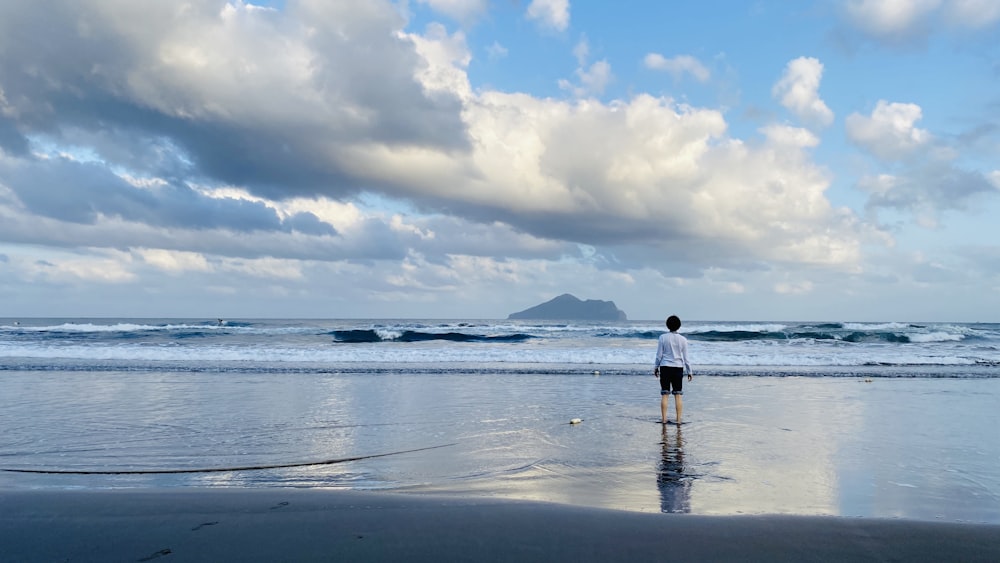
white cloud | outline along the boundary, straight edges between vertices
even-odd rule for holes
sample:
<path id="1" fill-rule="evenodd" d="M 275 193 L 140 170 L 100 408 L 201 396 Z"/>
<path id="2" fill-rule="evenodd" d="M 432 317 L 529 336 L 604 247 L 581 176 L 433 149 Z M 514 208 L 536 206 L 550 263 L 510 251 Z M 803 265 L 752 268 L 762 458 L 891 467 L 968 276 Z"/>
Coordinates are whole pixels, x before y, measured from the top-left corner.
<path id="1" fill-rule="evenodd" d="M 276 202 L 270 202 L 279 212 L 283 216 L 287 217 L 304 212 L 311 212 L 323 221 L 331 225 L 341 233 L 350 231 L 364 222 L 365 218 L 359 208 L 353 202 L 341 202 L 322 197 L 313 198 L 294 198 Z"/>
<path id="2" fill-rule="evenodd" d="M 941 0 L 849 0 L 846 5 L 847 14 L 858 27 L 875 36 L 884 37 L 900 36 L 908 33 L 926 17 L 941 5 Z"/>
<path id="3" fill-rule="evenodd" d="M 160 249 L 137 249 L 133 252 L 140 257 L 142 261 L 159 269 L 175 275 L 190 271 L 197 271 L 206 272 L 212 269 L 205 257 L 199 253 L 180 251 L 172 251 Z"/>
<path id="4" fill-rule="evenodd" d="M 570 5 L 569 0 L 532 0 L 526 11 L 526 17 L 530 20 L 534 20 L 538 22 L 542 25 L 560 31 L 564 31 L 568 28 L 570 19 Z"/>
<path id="5" fill-rule="evenodd" d="M 426 91 L 466 97 L 471 93 L 466 71 L 472 57 L 466 43 L 465 34 L 459 31 L 449 35 L 445 27 L 439 24 L 430 24 L 423 35 L 412 34 L 406 35 L 414 44 L 417 53 L 424 59 L 425 65 L 417 71 L 416 75 Z"/>
<path id="6" fill-rule="evenodd" d="M 269 278 L 281 280 L 298 280 L 303 278 L 303 262 L 298 260 L 270 258 L 244 259 L 227 258 L 222 260 L 219 267 L 221 271 L 248 275 L 261 278 Z"/>
<path id="7" fill-rule="evenodd" d="M 578 68 L 575 73 L 579 83 L 575 84 L 565 79 L 559 81 L 560 88 L 572 92 L 574 96 L 580 98 L 590 96 L 598 96 L 602 94 L 613 79 L 613 74 L 609 63 L 605 59 L 594 63 L 586 68 Z"/>
<path id="8" fill-rule="evenodd" d="M 124 280 L 130 271 L 181 271 L 223 291 L 227 283 L 211 276 L 219 270 L 232 274 L 233 283 L 329 285 L 323 273 L 387 296 L 399 291 L 387 278 L 431 290 L 469 287 L 466 276 L 479 269 L 494 280 L 529 279 L 531 283 L 569 283 L 598 266 L 564 270 L 571 273 L 551 282 L 544 282 L 544 266 L 553 268 L 562 256 L 574 256 L 577 243 L 596 248 L 589 260 L 624 281 L 632 270 L 665 269 L 681 279 L 698 275 L 699 268 L 757 269 L 762 261 L 853 269 L 859 261 L 864 229 L 850 212 L 832 207 L 826 196 L 830 173 L 811 160 L 817 136 L 799 127 L 771 125 L 747 141 L 730 134 L 726 113 L 677 103 L 674 99 L 641 94 L 607 102 L 593 98 L 614 78 L 607 60 L 587 64 L 590 55 L 585 39 L 575 45 L 579 66 L 573 83 L 565 84 L 582 99 L 562 100 L 469 86 L 468 65 L 471 63 L 464 32 L 449 33 L 441 24 L 408 34 L 393 5 L 379 2 L 299 2 L 277 12 L 248 10 L 233 3 L 224 17 L 204 4 L 178 15 L 160 3 L 148 9 L 99 10 L 103 5 L 66 2 L 47 23 L 62 31 L 57 49 L 6 42 L 0 20 L 0 48 L 18 55 L 0 59 L 0 76 L 17 125 L 32 134 L 43 131 L 68 148 L 86 148 L 96 155 L 91 161 L 33 160 L 0 154 L 0 241 L 68 248 L 83 246 L 133 249 L 126 255 L 136 262 L 116 269 Z M 792 106 L 810 117 L 822 116 L 817 92 L 822 66 L 788 79 Z M 103 38 L 100 49 L 79 40 L 77 15 L 86 12 L 91 32 Z M 308 232 L 291 228 L 292 219 L 307 212 L 322 228 Z M 358 194 L 377 194 L 386 209 L 366 208 Z M 695 65 L 673 58 L 681 71 L 697 77 Z M 46 81 L 25 74 L 23 68 L 45 69 Z M 161 203 L 176 204 L 168 224 Z M 35 212 L 21 204 L 35 192 Z M 109 171 L 125 168 L 127 179 Z"/>
<path id="9" fill-rule="evenodd" d="M 800 148 L 809 148 L 818 146 L 820 141 L 818 137 L 806 129 L 782 125 L 769 125 L 762 128 L 761 131 L 772 145 L 793 147 Z"/>
<path id="10" fill-rule="evenodd" d="M 1000 22 L 1000 3 L 995 0 L 848 0 L 844 5 L 844 13 L 850 25 L 872 39 L 896 46 L 909 44 L 923 40 L 936 31 L 953 31 L 961 33 L 971 30 L 984 30 Z"/>
<path id="11" fill-rule="evenodd" d="M 444 14 L 464 24 L 471 24 L 485 15 L 489 7 L 487 0 L 416 0 L 422 4 L 426 4 L 436 11 Z"/>
<path id="12" fill-rule="evenodd" d="M 597 94 L 602 94 L 614 78 L 611 72 L 611 65 L 605 60 L 600 60 L 591 65 L 586 71 L 576 72 L 580 79 L 580 83 L 584 85 L 588 91 Z"/>
<path id="13" fill-rule="evenodd" d="M 776 293 L 790 295 L 800 295 L 812 292 L 813 288 L 813 283 L 809 281 L 802 281 L 800 282 L 782 282 L 775 285 L 774 290 Z"/>
<path id="14" fill-rule="evenodd" d="M 883 160 L 897 160 L 907 157 L 930 142 L 932 137 L 928 131 L 916 127 L 916 122 L 922 118 L 922 111 L 919 105 L 907 103 L 891 103 L 880 99 L 869 117 L 854 113 L 846 118 L 846 129 L 849 139 L 872 154 Z"/>
<path id="15" fill-rule="evenodd" d="M 16 117 L 15 113 L 16 109 L 9 105 L 2 85 L 0 85 L 0 116 L 11 117 Z"/>
<path id="16" fill-rule="evenodd" d="M 728 282 L 723 285 L 723 291 L 727 293 L 736 294 L 742 294 L 746 292 L 746 288 L 743 284 L 736 282 Z"/>
<path id="17" fill-rule="evenodd" d="M 960 168 L 950 161 L 931 160 L 920 161 L 896 174 L 881 174 L 862 177 L 858 182 L 858 187 L 870 195 L 866 206 L 871 210 L 887 208 L 911 212 L 921 226 L 937 227 L 939 216 L 946 211 L 967 209 L 975 201 L 983 196 L 996 196 L 997 189 L 986 175 Z"/>
<path id="18" fill-rule="evenodd" d="M 583 35 L 574 47 L 573 54 L 577 61 L 578 66 L 584 66 L 589 57 L 590 52 L 589 43 L 586 35 Z"/>
<path id="19" fill-rule="evenodd" d="M 862 177 L 858 184 L 860 188 L 865 191 L 880 197 L 884 197 L 900 184 L 896 176 L 889 174 L 878 174 L 878 175 Z"/>
<path id="20" fill-rule="evenodd" d="M 17 266 L 29 279 L 47 283 L 73 283 L 82 281 L 103 284 L 121 284 L 136 281 L 138 276 L 131 269 L 131 259 L 127 254 L 110 250 L 100 250 L 92 256 L 50 258 L 45 260 L 27 261 L 22 260 Z"/>
<path id="21" fill-rule="evenodd" d="M 661 70 L 669 73 L 677 80 L 682 79 L 685 74 L 689 74 L 699 82 L 704 82 L 708 81 L 711 75 L 709 70 L 699 60 L 692 56 L 688 55 L 679 55 L 668 59 L 657 53 L 648 53 L 644 59 L 644 65 L 648 68 L 654 70 Z"/>
<path id="22" fill-rule="evenodd" d="M 822 63 L 818 59 L 807 57 L 800 57 L 789 62 L 782 77 L 774 86 L 772 90 L 772 95 L 779 100 L 782 105 L 805 123 L 816 126 L 827 126 L 833 122 L 834 114 L 820 97 L 818 92 L 824 68 Z"/>
<path id="23" fill-rule="evenodd" d="M 561 78 L 558 82 L 560 88 L 571 93 L 574 97 L 583 98 L 590 96 L 601 96 L 607 87 L 614 79 L 610 64 L 605 60 L 598 61 L 587 67 L 586 65 L 590 52 L 589 43 L 585 35 L 574 45 L 573 54 L 577 61 L 578 67 L 575 72 L 577 81 L 575 82 Z"/>
<path id="24" fill-rule="evenodd" d="M 880 100 L 869 117 L 854 113 L 846 118 L 846 130 L 849 140 L 881 161 L 877 164 L 889 169 L 861 177 L 856 186 L 869 195 L 866 208 L 870 213 L 883 208 L 909 212 L 920 227 L 933 228 L 939 226 L 941 215 L 947 211 L 968 209 L 987 196 L 996 196 L 997 188 L 990 172 L 971 168 L 961 160 L 963 152 L 947 144 L 948 138 L 935 138 L 928 131 L 915 126 L 922 117 L 922 109 L 917 104 L 893 103 Z"/>
<path id="25" fill-rule="evenodd" d="M 508 49 L 495 40 L 492 44 L 487 47 L 487 54 L 491 60 L 496 60 L 504 58 L 508 55 Z"/>
<path id="26" fill-rule="evenodd" d="M 816 138 L 806 131 L 777 127 L 767 130 L 768 143 L 755 147 L 725 137 L 726 124 L 720 112 L 676 106 L 672 101 L 643 95 L 627 102 L 604 104 L 591 100 L 574 103 L 487 91 L 472 99 L 465 113 L 475 151 L 469 156 L 474 175 L 453 160 L 428 167 L 431 155 L 357 151 L 351 160 L 380 182 L 397 183 L 404 178 L 416 189 L 451 202 L 452 209 L 470 205 L 537 235 L 592 244 L 632 241 L 673 248 L 673 238 L 695 240 L 713 249 L 703 253 L 720 260 L 742 256 L 764 256 L 784 261 L 835 264 L 857 260 L 858 243 L 850 222 L 830 208 L 823 194 L 830 183 L 823 170 L 811 163 L 803 149 L 816 145 Z M 668 224 L 672 235 L 665 238 L 660 230 Z"/>

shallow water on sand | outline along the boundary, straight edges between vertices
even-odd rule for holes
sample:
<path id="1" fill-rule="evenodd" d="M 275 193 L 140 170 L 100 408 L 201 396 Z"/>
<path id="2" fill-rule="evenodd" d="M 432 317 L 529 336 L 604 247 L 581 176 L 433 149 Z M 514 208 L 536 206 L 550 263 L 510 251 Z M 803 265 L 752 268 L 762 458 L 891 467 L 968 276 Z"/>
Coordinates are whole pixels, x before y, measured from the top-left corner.
<path id="1" fill-rule="evenodd" d="M 0 469 L 92 472 L 190 470 L 191 474 L 79 475 L 0 472 L 0 488 L 86 488 L 207 486 L 252 487 L 285 486 L 392 490 L 507 497 L 639 511 L 708 514 L 818 514 L 1000 523 L 1000 441 L 993 427 L 1000 391 L 999 379 L 878 379 L 803 377 L 699 377 L 685 386 L 685 425 L 659 425 L 658 384 L 652 376 L 572 374 L 224 373 L 7 371 L 0 380 L 0 393 L 6 403 L 0 414 Z M 381 455 L 346 462 L 262 470 L 199 472 L 195 470 L 316 462 Z"/>

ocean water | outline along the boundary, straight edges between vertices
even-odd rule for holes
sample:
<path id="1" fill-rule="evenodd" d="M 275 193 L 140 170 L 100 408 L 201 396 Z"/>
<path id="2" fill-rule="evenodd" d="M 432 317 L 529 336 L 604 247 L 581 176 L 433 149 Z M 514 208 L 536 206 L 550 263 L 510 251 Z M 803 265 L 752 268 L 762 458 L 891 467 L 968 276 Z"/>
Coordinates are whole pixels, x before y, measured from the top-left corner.
<path id="1" fill-rule="evenodd" d="M 323 373 L 333 370 L 410 372 L 447 369 L 543 373 L 587 370 L 591 365 L 623 373 L 644 373 L 651 368 L 657 338 L 664 329 L 662 322 L 576 323 L 480 320 L 191 320 L 169 319 L 0 319 L 0 369 L 93 371 L 107 369 L 135 371 L 164 369 L 197 372 L 293 371 Z M 902 372 L 923 377 L 996 377 L 1000 363 L 1000 324 L 921 323 L 779 322 L 722 323 L 718 322 L 689 322 L 680 330 L 691 342 L 692 361 L 716 375 L 769 374 L 809 367 L 828 376 L 868 373 L 878 377 Z"/>
<path id="2" fill-rule="evenodd" d="M 659 425 L 658 383 L 650 374 L 661 322 L 591 323 L 537 323 L 518 321 L 340 320 L 0 319 L 0 488 L 259 487 L 322 487 L 519 498 L 638 511 L 713 514 L 831 514 L 1000 523 L 1000 441 L 994 429 L 1000 396 L 1000 325 L 897 323 L 686 323 L 696 378 L 685 386 L 685 425 Z"/>

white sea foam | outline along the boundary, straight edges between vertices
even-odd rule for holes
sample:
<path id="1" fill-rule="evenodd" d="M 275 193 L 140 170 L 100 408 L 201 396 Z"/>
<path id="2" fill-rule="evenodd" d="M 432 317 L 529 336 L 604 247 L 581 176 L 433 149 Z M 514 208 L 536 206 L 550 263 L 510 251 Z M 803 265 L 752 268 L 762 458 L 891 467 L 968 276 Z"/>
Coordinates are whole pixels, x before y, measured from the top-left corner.
<path id="1" fill-rule="evenodd" d="M 961 334 L 958 334 L 942 332 L 933 332 L 929 333 L 918 333 L 908 334 L 907 336 L 911 342 L 918 343 L 945 342 L 952 341 L 952 342 L 964 340 L 965 336 Z"/>
<path id="2" fill-rule="evenodd" d="M 199 364 L 209 362 L 273 363 L 277 364 L 318 363 L 479 363 L 598 364 L 643 366 L 652 364 L 654 352 L 653 348 L 629 348 L 619 347 L 574 349 L 568 348 L 521 347 L 505 345 L 488 346 L 453 342 L 444 347 L 422 342 L 420 346 L 393 345 L 391 351 L 382 344 L 373 344 L 308 348 L 288 347 L 206 346 L 150 346 L 126 345 L 95 347 L 82 345 L 46 346 L 0 345 L 0 358 L 19 358 L 137 362 L 162 362 Z M 691 346 L 692 362 L 696 365 L 735 366 L 832 366 L 865 365 L 871 363 L 922 365 L 966 365 L 975 363 L 974 359 L 953 354 L 930 354 L 896 353 L 891 349 L 877 350 L 863 349 L 851 352 L 827 350 L 792 350 L 788 347 L 733 348 Z"/>
<path id="3" fill-rule="evenodd" d="M 375 333 L 384 341 L 396 340 L 402 335 L 403 331 L 399 330 L 387 329 L 383 328 L 375 329 Z"/>
<path id="4" fill-rule="evenodd" d="M 168 331 L 183 330 L 209 330 L 219 328 L 215 325 L 191 325 L 185 324 L 151 325 L 127 323 L 119 323 L 104 325 L 89 323 L 62 323 L 64 324 L 39 326 L 7 325 L 0 328 L 28 333 L 54 332 L 73 333 L 102 333 L 125 332 Z"/>
<path id="5" fill-rule="evenodd" d="M 785 324 L 769 323 L 751 323 L 749 324 L 720 324 L 698 325 L 688 328 L 682 327 L 681 332 L 697 333 L 710 332 L 757 332 L 761 333 L 770 332 L 783 332 L 789 327 Z"/>
<path id="6" fill-rule="evenodd" d="M 844 323 L 843 326 L 845 329 L 859 331 L 901 331 L 909 329 L 910 325 L 904 323 L 892 322 L 887 323 Z"/>

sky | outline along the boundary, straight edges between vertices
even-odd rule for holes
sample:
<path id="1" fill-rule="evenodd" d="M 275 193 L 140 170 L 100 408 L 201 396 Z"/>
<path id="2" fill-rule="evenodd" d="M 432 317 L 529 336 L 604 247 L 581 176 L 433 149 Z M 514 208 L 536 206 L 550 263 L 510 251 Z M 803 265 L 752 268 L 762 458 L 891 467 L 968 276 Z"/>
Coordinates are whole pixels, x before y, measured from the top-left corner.
<path id="1" fill-rule="evenodd" d="M 498 319 L 568 292 L 582 299 L 613 300 L 631 319 L 764 320 L 1000 322 L 1000 38 L 1000 0 L 631 1 L 533 0 L 350 0 L 220 1 L 51 0 L 0 3 L 0 317 L 387 318 Z"/>

